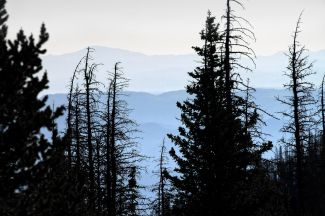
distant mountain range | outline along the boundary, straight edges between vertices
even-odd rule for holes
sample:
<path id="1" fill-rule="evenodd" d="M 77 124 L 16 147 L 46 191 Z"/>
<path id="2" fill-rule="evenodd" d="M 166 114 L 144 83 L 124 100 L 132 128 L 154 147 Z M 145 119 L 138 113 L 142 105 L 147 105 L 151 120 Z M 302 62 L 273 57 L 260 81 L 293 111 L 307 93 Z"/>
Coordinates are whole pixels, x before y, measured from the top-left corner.
<path id="1" fill-rule="evenodd" d="M 140 91 L 154 93 L 158 93 L 175 90 L 183 89 L 189 79 L 187 72 L 192 71 L 195 67 L 199 65 L 199 59 L 195 54 L 183 55 L 145 55 L 137 52 L 133 52 L 125 50 L 98 46 L 94 46 L 93 58 L 95 63 L 102 63 L 96 76 L 98 80 L 105 83 L 106 79 L 107 71 L 112 71 L 115 62 L 120 61 L 126 77 L 131 80 L 129 90 L 134 91 Z M 253 86 L 260 88 L 282 88 L 285 78 L 283 75 L 287 65 L 287 58 L 284 53 L 279 53 L 268 56 L 258 56 L 256 60 L 256 67 L 253 72 L 254 73 L 239 71 L 244 78 L 249 77 Z M 75 67 L 84 54 L 85 56 L 86 49 L 62 55 L 48 55 L 43 57 L 43 63 L 44 67 L 48 72 L 50 83 L 50 88 L 49 93 L 62 93 L 67 92 L 67 86 Z M 311 81 L 318 85 L 325 71 L 325 50 L 314 52 L 308 53 L 310 57 L 310 61 L 314 63 L 314 71 L 318 73 L 311 78 Z M 246 58 L 241 62 L 245 65 L 255 67 Z"/>
<path id="2" fill-rule="evenodd" d="M 133 119 L 139 124 L 140 133 L 134 135 L 139 137 L 139 146 L 141 153 L 149 157 L 149 158 L 144 164 L 148 171 L 144 176 L 143 183 L 147 185 L 152 184 L 154 179 L 152 172 L 155 168 L 156 164 L 155 161 L 159 155 L 159 150 L 163 139 L 167 133 L 177 133 L 177 129 L 180 125 L 180 121 L 178 119 L 180 116 L 180 112 L 176 105 L 176 101 L 184 101 L 188 96 L 184 90 L 174 91 L 159 94 L 158 95 L 142 92 L 126 92 L 128 96 L 125 98 L 132 110 L 129 117 Z M 282 97 L 287 94 L 285 90 L 277 89 L 258 89 L 254 95 L 256 103 L 269 112 L 280 117 L 277 112 L 285 110 L 287 108 L 275 100 L 275 96 Z M 265 138 L 274 142 L 275 143 L 280 139 L 281 135 L 279 131 L 283 123 L 283 120 L 277 120 L 264 115 L 264 119 L 268 126 L 263 127 L 263 132 L 270 134 L 270 136 Z M 49 96 L 48 104 L 52 106 L 53 104 L 57 105 L 66 105 L 67 101 L 66 94 L 53 94 Z M 63 131 L 66 125 L 65 120 L 65 115 L 58 120 L 59 130 Z M 170 149 L 173 145 L 168 138 L 166 141 L 167 149 Z M 272 155 L 271 151 L 266 157 Z M 173 166 L 173 162 L 171 161 L 170 165 Z"/>

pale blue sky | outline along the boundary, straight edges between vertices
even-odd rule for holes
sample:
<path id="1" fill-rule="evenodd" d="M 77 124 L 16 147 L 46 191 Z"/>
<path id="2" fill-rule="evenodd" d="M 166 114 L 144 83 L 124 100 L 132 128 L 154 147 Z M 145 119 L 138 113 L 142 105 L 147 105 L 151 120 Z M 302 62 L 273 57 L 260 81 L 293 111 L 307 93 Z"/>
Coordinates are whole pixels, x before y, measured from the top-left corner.
<path id="1" fill-rule="evenodd" d="M 10 16 L 9 23 L 9 32 L 11 37 L 22 27 L 28 33 L 37 33 L 41 23 L 44 21 L 50 33 L 50 40 L 47 45 L 48 53 L 53 54 L 65 53 L 81 49 L 89 45 L 100 45 L 137 51 L 149 54 L 175 54 L 192 53 L 191 46 L 200 44 L 198 32 L 202 29 L 208 8 L 219 19 L 224 11 L 225 0 L 8 0 L 7 7 Z M 253 46 L 257 54 L 266 55 L 285 50 L 291 41 L 291 35 L 300 12 L 304 9 L 305 11 L 303 18 L 302 31 L 300 39 L 310 50 L 316 50 L 325 49 L 325 0 L 243 0 L 247 10 L 238 13 L 250 21 L 254 27 L 257 41 Z"/>

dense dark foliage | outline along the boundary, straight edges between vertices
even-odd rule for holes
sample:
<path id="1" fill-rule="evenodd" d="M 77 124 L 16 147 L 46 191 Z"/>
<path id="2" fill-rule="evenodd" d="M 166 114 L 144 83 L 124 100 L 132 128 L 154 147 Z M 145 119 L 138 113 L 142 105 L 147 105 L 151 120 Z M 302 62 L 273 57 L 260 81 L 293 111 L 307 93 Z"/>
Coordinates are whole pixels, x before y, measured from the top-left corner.
<path id="1" fill-rule="evenodd" d="M 46 105 L 47 97 L 39 94 L 49 86 L 46 72 L 42 73 L 41 57 L 46 51 L 43 47 L 49 36 L 43 24 L 37 41 L 32 35 L 27 37 L 21 29 L 14 40 L 8 39 L 6 22 L 8 18 L 5 8 L 5 0 L 0 1 L 0 215 L 39 216 L 83 215 L 90 216 L 137 216 L 144 215 L 167 216 L 216 216 L 272 216 L 303 215 L 318 216 L 325 214 L 325 148 L 324 137 L 325 123 L 324 78 L 320 88 L 319 101 L 313 98 L 314 92 L 313 84 L 308 81 L 308 76 L 314 74 L 305 47 L 300 45 L 298 38 L 300 32 L 301 16 L 297 22 L 292 44 L 289 48 L 286 87 L 290 95 L 279 100 L 288 106 L 288 110 L 282 113 L 286 122 L 281 131 L 288 136 L 275 148 L 271 142 L 265 141 L 265 135 L 260 126 L 264 124 L 262 113 L 272 116 L 254 103 L 252 96 L 253 88 L 241 79 L 240 69 L 252 71 L 251 67 L 241 64 L 242 57 L 250 59 L 254 65 L 255 55 L 248 41 L 256 38 L 250 29 L 248 21 L 235 15 L 234 6 L 244 7 L 240 0 L 226 0 L 226 9 L 219 25 L 209 11 L 203 30 L 200 34 L 203 46 L 193 48 L 201 60 L 197 68 L 189 72 L 190 82 L 186 87 L 189 98 L 176 104 L 181 111 L 181 124 L 176 135 L 168 134 L 169 139 L 176 145 L 169 152 L 176 165 L 173 170 L 169 168 L 168 155 L 163 141 L 156 173 L 157 182 L 152 189 L 155 197 L 143 197 L 145 187 L 138 183 L 144 170 L 140 163 L 145 159 L 137 150 L 137 125 L 129 116 L 130 110 L 125 100 L 125 89 L 128 85 L 128 80 L 124 75 L 119 62 L 114 65 L 113 71 L 107 74 L 107 82 L 100 82 L 95 79 L 100 66 L 92 57 L 93 49 L 89 48 L 77 65 L 71 79 L 68 96 L 66 128 L 60 137 L 55 121 L 64 111 L 63 107 L 52 109 Z M 273 159 L 263 159 L 263 154 L 273 148 L 276 152 Z M 101 97 L 105 97 L 105 103 L 99 102 Z"/>
<path id="2" fill-rule="evenodd" d="M 205 28 L 200 34 L 204 44 L 202 48 L 194 47 L 195 51 L 202 57 L 202 66 L 197 67 L 194 72 L 188 74 L 194 79 L 187 87 L 187 91 L 192 97 L 186 101 L 177 105 L 182 111 L 181 120 L 184 126 L 179 128 L 179 135 L 168 135 L 177 146 L 177 150 L 172 149 L 170 153 L 178 166 L 175 170 L 179 175 L 169 177 L 173 184 L 177 189 L 177 202 L 175 206 L 175 215 L 253 215 L 260 211 L 263 206 L 262 199 L 270 199 L 264 196 L 270 182 L 267 177 L 267 172 L 263 165 L 262 154 L 271 148 L 271 142 L 260 145 L 254 144 L 249 128 L 254 128 L 258 119 L 258 114 L 255 108 L 251 114 L 244 99 L 240 97 L 237 90 L 240 86 L 239 80 L 233 78 L 233 68 L 229 72 L 225 68 L 226 61 L 223 57 L 227 54 L 223 53 L 228 43 L 224 43 L 225 36 L 220 34 L 219 25 L 214 23 L 214 19 L 209 12 Z M 235 65 L 236 59 L 230 56 L 228 64 Z M 228 77 L 230 77 L 231 89 L 226 84 Z M 232 73 L 227 77 L 226 73 Z"/>
<path id="3" fill-rule="evenodd" d="M 40 74 L 42 67 L 40 56 L 46 52 L 42 47 L 49 37 L 44 25 L 42 25 L 39 38 L 36 42 L 33 36 L 27 37 L 22 30 L 18 32 L 17 36 L 15 40 L 6 39 L 7 29 L 5 22 L 8 18 L 4 7 L 5 1 L 0 1 L 0 22 L 1 26 L 0 59 L 0 174 L 0 215 L 36 215 L 34 211 L 39 209 L 40 213 L 42 208 L 36 200 L 42 200 L 47 209 L 56 207 L 57 202 L 49 197 L 53 190 L 49 190 L 49 182 L 52 175 L 57 171 L 57 167 L 62 165 L 61 170 L 64 165 L 63 148 L 63 140 L 57 137 L 55 125 L 55 119 L 59 117 L 62 113 L 63 109 L 62 107 L 52 111 L 50 107 L 44 106 L 47 100 L 47 96 L 39 96 L 40 92 L 48 88 L 48 81 L 46 73 Z M 52 141 L 44 137 L 45 133 L 52 134 Z M 61 193 L 68 192 L 67 187 L 63 190 L 55 189 Z M 46 185 L 46 188 L 41 185 Z"/>

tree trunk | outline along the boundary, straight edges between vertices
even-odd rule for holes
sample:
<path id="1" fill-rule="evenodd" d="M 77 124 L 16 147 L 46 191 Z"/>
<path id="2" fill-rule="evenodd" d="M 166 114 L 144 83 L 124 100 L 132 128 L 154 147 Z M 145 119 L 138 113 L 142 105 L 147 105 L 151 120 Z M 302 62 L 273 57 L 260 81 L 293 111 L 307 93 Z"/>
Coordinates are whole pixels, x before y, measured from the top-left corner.
<path id="1" fill-rule="evenodd" d="M 303 149 L 301 141 L 301 134 L 299 110 L 299 103 L 297 85 L 297 73 L 296 69 L 297 63 L 297 59 L 296 46 L 297 48 L 296 40 L 298 32 L 298 24 L 294 36 L 293 53 L 291 65 L 292 67 L 292 78 L 293 84 L 292 88 L 293 92 L 293 108 L 294 114 L 295 134 L 294 132 L 295 140 L 296 155 L 297 159 L 296 167 L 297 195 L 297 207 L 300 211 L 302 214 L 304 210 L 304 206 L 302 196 L 303 192 L 302 169 Z"/>
<path id="2" fill-rule="evenodd" d="M 116 63 L 115 66 L 114 71 L 112 95 L 112 106 L 111 123 L 112 121 L 111 128 L 111 137 L 110 135 L 111 141 L 110 140 L 111 146 L 111 159 L 112 163 L 111 167 L 112 171 L 112 207 L 111 212 L 112 210 L 112 216 L 116 216 L 116 194 L 117 176 L 117 172 L 116 153 L 116 142 L 115 144 L 116 138 L 116 127 L 115 123 L 116 117 L 116 100 L 117 82 L 117 78 L 118 64 L 120 63 Z"/>
<path id="3" fill-rule="evenodd" d="M 227 0 L 226 22 L 226 26 L 225 45 L 225 49 L 224 66 L 225 74 L 226 100 L 226 110 L 230 113 L 232 112 L 232 108 L 231 89 L 232 89 L 231 82 L 231 72 L 230 53 L 230 49 L 231 43 L 230 44 L 231 19 L 231 13 L 230 0 Z"/>
<path id="4" fill-rule="evenodd" d="M 112 84 L 111 82 L 108 91 L 107 101 L 106 126 L 106 198 L 107 196 L 106 202 L 108 215 L 111 216 L 113 211 L 110 210 L 113 209 L 112 204 L 112 182 L 111 167 L 112 165 L 111 160 L 111 156 L 112 152 L 110 139 L 111 131 L 110 105 L 111 93 L 111 85 Z"/>
<path id="5" fill-rule="evenodd" d="M 88 154 L 89 172 L 90 188 L 89 192 L 90 204 L 90 208 L 94 210 L 94 172 L 93 153 L 92 134 L 91 121 L 91 117 L 90 96 L 90 91 L 91 75 L 92 71 L 88 68 L 90 48 L 88 48 L 87 51 L 85 68 L 84 72 L 86 89 L 86 105 L 87 125 L 87 138 Z"/>

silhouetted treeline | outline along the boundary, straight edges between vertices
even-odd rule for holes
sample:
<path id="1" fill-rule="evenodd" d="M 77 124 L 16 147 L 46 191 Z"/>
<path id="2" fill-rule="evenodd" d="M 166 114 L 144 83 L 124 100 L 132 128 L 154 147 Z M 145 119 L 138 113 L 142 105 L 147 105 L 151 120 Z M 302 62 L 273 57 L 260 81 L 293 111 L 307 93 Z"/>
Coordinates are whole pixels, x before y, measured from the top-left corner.
<path id="1" fill-rule="evenodd" d="M 277 145 L 267 140 L 268 136 L 263 131 L 263 115 L 275 118 L 277 114 L 269 113 L 255 103 L 252 94 L 255 90 L 248 80 L 244 82 L 238 69 L 253 71 L 255 54 L 249 43 L 256 39 L 247 19 L 236 15 L 234 8 L 244 8 L 241 0 L 225 0 L 226 10 L 219 23 L 209 11 L 201 35 L 202 46 L 192 47 L 201 60 L 196 68 L 189 73 L 190 81 L 186 88 L 189 98 L 176 104 L 181 111 L 179 133 L 166 135 L 175 146 L 167 150 L 164 140 L 160 148 L 160 157 L 155 159 L 158 169 L 154 171 L 157 181 L 154 185 L 140 185 L 140 178 L 146 170 L 141 165 L 144 160 L 149 160 L 138 151 L 137 124 L 129 116 L 130 110 L 125 100 L 125 91 L 129 81 L 123 72 L 121 63 L 117 61 L 104 82 L 97 80 L 96 74 L 106 68 L 92 57 L 94 50 L 88 47 L 73 72 L 69 84 L 66 107 L 52 108 L 46 106 L 47 96 L 40 96 L 41 92 L 49 87 L 46 72 L 42 74 L 41 55 L 47 51 L 42 48 L 49 36 L 43 24 L 38 39 L 27 37 L 21 29 L 14 40 L 8 39 L 6 22 L 8 18 L 5 8 L 5 0 L 0 0 L 0 215 L 9 216 L 81 215 L 92 216 L 136 216 L 144 215 L 167 216 L 255 216 L 290 216 L 305 215 L 316 216 L 325 214 L 325 122 L 324 77 L 317 95 L 313 84 L 307 78 L 314 73 L 312 65 L 309 61 L 306 48 L 299 42 L 302 14 L 299 18 L 293 33 L 293 41 L 287 53 L 288 65 L 285 74 L 288 81 L 284 85 L 288 93 L 286 97 L 277 99 L 288 107 L 281 114 L 286 123 L 282 126 L 283 137 Z M 66 111 L 66 129 L 59 132 L 55 121 Z M 273 158 L 264 158 L 265 152 L 275 151 Z M 251 60 L 251 66 L 242 64 L 242 57 Z M 154 192 L 149 197 L 145 197 L 146 191 Z M 171 167 L 170 159 L 174 160 L 176 167 Z"/>

